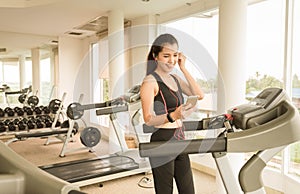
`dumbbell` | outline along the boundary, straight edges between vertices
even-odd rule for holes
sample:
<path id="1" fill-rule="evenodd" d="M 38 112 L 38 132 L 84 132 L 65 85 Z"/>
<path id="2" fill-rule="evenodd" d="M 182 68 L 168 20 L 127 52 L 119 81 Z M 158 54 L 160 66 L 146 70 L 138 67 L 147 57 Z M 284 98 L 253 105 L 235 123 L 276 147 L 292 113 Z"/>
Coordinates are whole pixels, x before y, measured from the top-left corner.
<path id="1" fill-rule="evenodd" d="M 22 120 L 20 121 L 19 121 L 17 125 L 18 125 L 19 132 L 20 131 L 22 131 L 26 129 L 26 125 Z"/>
<path id="2" fill-rule="evenodd" d="M 16 126 L 18 124 L 20 120 L 17 118 L 16 118 L 12 121 Z"/>
<path id="3" fill-rule="evenodd" d="M 24 110 L 23 109 L 19 107 L 15 107 L 14 110 L 15 114 L 16 112 L 18 116 L 23 116 L 24 114 Z"/>
<path id="4" fill-rule="evenodd" d="M 51 119 L 46 118 L 45 120 L 44 118 L 45 127 L 51 127 L 52 126 L 52 122 Z"/>
<path id="5" fill-rule="evenodd" d="M 26 94 L 22 94 L 18 97 L 18 101 L 22 104 L 25 102 L 27 94 L 26 96 Z"/>
<path id="6" fill-rule="evenodd" d="M 20 121 L 22 121 L 26 124 L 28 121 L 28 119 L 26 118 L 24 118 Z"/>
<path id="7" fill-rule="evenodd" d="M 0 121 L 0 132 L 5 132 L 7 130 L 7 126 L 3 123 L 5 122 Z"/>
<path id="8" fill-rule="evenodd" d="M 11 131 L 16 131 L 16 126 L 14 122 L 10 122 L 8 125 L 8 130 Z"/>
<path id="9" fill-rule="evenodd" d="M 32 107 L 33 107 L 37 106 L 39 102 L 39 98 L 37 96 L 33 95 L 34 96 L 30 96 L 27 101 L 27 104 Z"/>
<path id="10" fill-rule="evenodd" d="M 34 129 L 35 128 L 35 124 L 32 119 L 28 120 L 27 123 L 28 129 Z"/>
<path id="11" fill-rule="evenodd" d="M 4 125 L 8 126 L 8 124 L 12 121 L 9 119 L 7 119 L 3 121 Z"/>
<path id="12" fill-rule="evenodd" d="M 45 115 L 46 114 L 50 114 L 50 110 L 48 106 L 44 106 L 42 109 Z"/>
<path id="13" fill-rule="evenodd" d="M 14 110 L 12 108 L 8 107 L 7 106 L 4 110 L 4 111 L 7 115 L 11 117 L 12 116 L 14 116 Z"/>
<path id="14" fill-rule="evenodd" d="M 57 99 L 52 99 L 54 100 L 51 100 L 48 106 L 49 109 L 51 113 L 56 114 L 56 113 L 59 109 L 61 105 L 62 101 L 61 103 L 61 100 Z"/>
<path id="15" fill-rule="evenodd" d="M 33 111 L 31 107 L 26 106 L 24 107 L 23 108 L 23 109 L 26 113 L 28 115 L 33 115 Z"/>
<path id="16" fill-rule="evenodd" d="M 41 117 L 37 117 L 37 119 L 36 117 L 34 121 L 35 123 L 37 128 L 44 128 L 45 125 L 43 119 L 42 121 Z"/>
<path id="17" fill-rule="evenodd" d="M 39 107 L 34 107 L 34 109 L 33 109 L 35 113 L 35 114 L 40 115 L 42 113 L 42 109 Z"/>
<path id="18" fill-rule="evenodd" d="M 0 110 L 0 117 L 4 117 L 5 115 L 5 113 L 3 109 L 1 107 Z"/>

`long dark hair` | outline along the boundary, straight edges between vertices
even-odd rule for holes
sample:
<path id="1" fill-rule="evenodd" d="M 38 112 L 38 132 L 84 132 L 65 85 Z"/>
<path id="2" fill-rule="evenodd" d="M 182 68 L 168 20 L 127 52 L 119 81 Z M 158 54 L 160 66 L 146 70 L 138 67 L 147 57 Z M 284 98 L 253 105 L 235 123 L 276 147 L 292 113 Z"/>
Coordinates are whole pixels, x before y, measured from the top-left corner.
<path id="1" fill-rule="evenodd" d="M 165 44 L 177 44 L 178 47 L 178 42 L 174 36 L 170 34 L 162 34 L 156 38 L 153 43 L 151 47 L 150 51 L 148 55 L 147 62 L 147 68 L 146 75 L 148 75 L 152 73 L 156 68 L 157 67 L 157 63 L 155 61 L 155 57 L 158 56 L 159 52 L 161 52 Z"/>

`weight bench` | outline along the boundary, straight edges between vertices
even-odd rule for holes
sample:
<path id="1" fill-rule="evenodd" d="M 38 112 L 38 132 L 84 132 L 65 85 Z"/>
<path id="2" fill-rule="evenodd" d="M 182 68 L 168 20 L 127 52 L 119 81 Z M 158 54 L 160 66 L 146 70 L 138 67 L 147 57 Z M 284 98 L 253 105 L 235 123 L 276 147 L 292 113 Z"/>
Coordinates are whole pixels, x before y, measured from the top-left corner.
<path id="1" fill-rule="evenodd" d="M 69 129 L 63 129 L 61 130 L 56 130 L 38 131 L 30 132 L 15 134 L 15 138 L 12 139 L 6 142 L 6 146 L 7 145 L 13 142 L 20 141 L 31 138 L 39 138 L 53 136 L 64 134 L 67 134 L 68 130 Z"/>

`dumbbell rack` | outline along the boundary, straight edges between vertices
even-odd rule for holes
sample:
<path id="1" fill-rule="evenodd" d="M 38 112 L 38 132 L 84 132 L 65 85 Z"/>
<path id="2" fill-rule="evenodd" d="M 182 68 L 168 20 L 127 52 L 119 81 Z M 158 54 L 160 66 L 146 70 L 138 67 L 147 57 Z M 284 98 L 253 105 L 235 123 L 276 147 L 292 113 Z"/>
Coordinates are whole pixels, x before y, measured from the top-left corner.
<path id="1" fill-rule="evenodd" d="M 33 131 L 28 128 L 27 129 L 22 131 L 16 130 L 16 132 L 14 133 L 9 133 L 15 137 L 6 142 L 7 146 L 10 143 L 21 140 L 24 140 L 30 138 L 44 137 L 48 137 L 48 138 L 53 136 L 63 142 L 65 141 L 64 137 L 66 134 L 68 130 L 62 130 L 61 127 L 61 122 L 59 121 L 59 117 L 61 113 L 62 105 L 62 101 L 58 100 L 60 102 L 61 102 L 58 109 L 52 110 L 54 108 L 50 106 L 50 102 L 48 107 L 49 111 L 46 112 L 49 114 L 43 114 L 40 112 L 41 114 L 34 114 L 33 112 L 29 114 L 25 114 L 24 116 L 25 118 L 32 117 L 32 118 L 44 115 L 46 115 L 51 119 L 51 123 L 50 124 L 49 122 L 47 126 L 35 127 L 41 129 Z M 44 145 L 48 145 L 50 141 L 48 139 L 47 141 Z M 66 94 L 64 92 L 63 98 L 64 98 Z"/>
<path id="2" fill-rule="evenodd" d="M 42 106 L 38 107 L 40 110 L 37 114 L 32 108 L 28 107 L 24 108 L 16 107 L 13 109 L 9 107 L 4 108 L 7 110 L 2 112 L 0 119 L 0 123 L 1 130 L 0 135 L 1 139 L 6 139 L 10 138 L 15 135 L 22 133 L 27 133 L 30 131 L 37 129 L 44 128 L 48 126 L 49 126 L 49 121 L 51 125 L 52 123 L 52 115 L 49 114 L 46 110 L 47 109 L 42 110 Z M 47 120 L 47 124 L 41 122 L 41 119 Z M 25 109 L 31 109 L 31 112 L 26 113 Z M 35 123 L 38 121 L 39 124 Z M 16 110 L 20 111 L 22 112 L 16 112 L 18 111 Z"/>

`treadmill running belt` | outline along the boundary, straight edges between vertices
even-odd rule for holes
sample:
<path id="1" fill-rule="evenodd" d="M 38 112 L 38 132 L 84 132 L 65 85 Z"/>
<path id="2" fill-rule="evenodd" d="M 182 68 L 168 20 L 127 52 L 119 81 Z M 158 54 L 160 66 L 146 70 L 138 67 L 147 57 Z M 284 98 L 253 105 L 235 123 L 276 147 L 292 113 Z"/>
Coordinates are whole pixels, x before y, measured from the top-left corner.
<path id="1" fill-rule="evenodd" d="M 81 160 L 74 161 L 44 166 L 40 167 L 43 170 L 51 174 L 68 182 L 72 183 L 85 180 L 112 174 L 139 168 L 139 165 L 131 158 L 123 156 L 112 156 L 105 158 L 97 158 Z"/>

